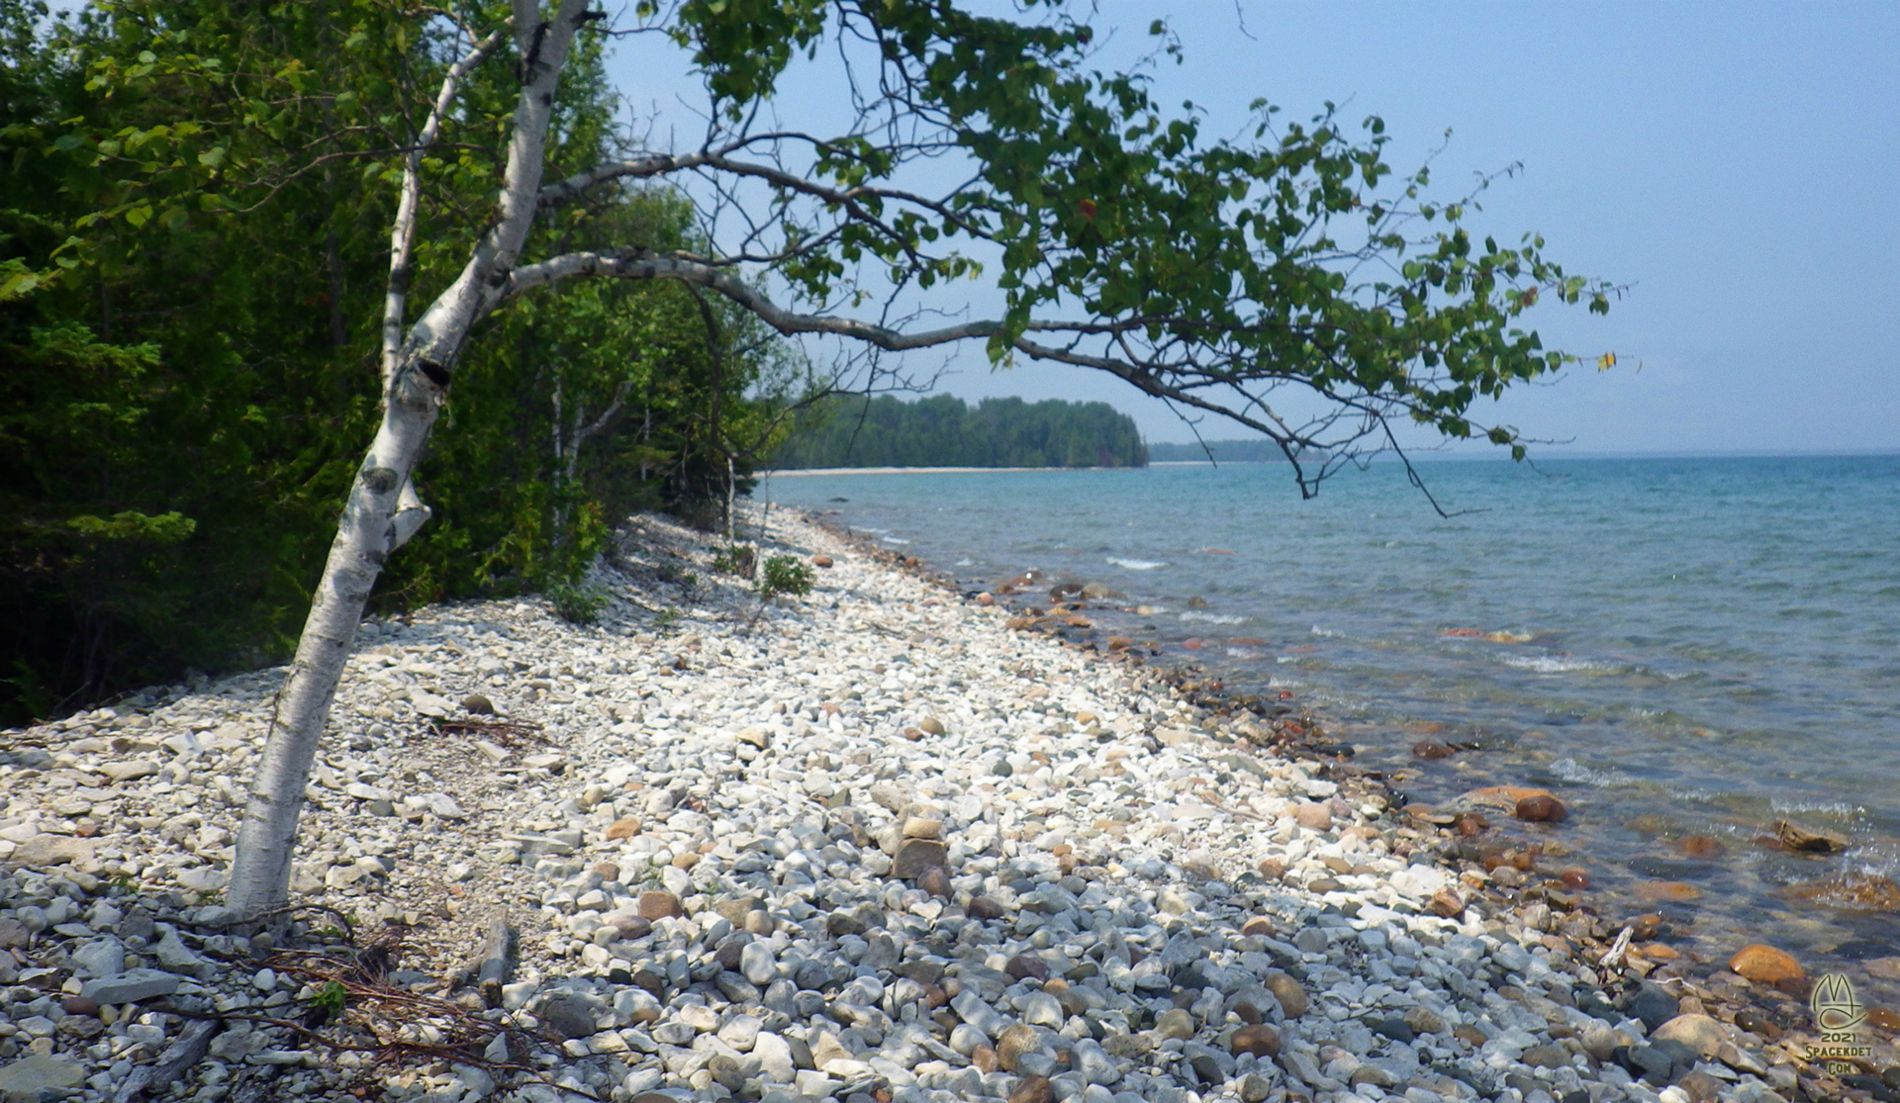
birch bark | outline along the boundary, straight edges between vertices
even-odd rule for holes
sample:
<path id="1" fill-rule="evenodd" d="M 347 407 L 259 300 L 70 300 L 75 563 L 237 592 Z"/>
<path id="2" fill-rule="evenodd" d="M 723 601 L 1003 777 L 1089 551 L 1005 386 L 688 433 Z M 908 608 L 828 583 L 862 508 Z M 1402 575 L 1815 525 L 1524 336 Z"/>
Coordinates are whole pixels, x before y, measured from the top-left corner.
<path id="1" fill-rule="evenodd" d="M 535 0 L 514 0 L 513 28 L 522 76 L 495 222 L 477 243 L 462 271 L 399 342 L 391 339 L 401 330 L 414 229 L 414 178 L 421 154 L 410 157 L 392 236 L 392 270 L 385 314 L 385 389 L 381 424 L 355 476 L 297 649 L 282 688 L 238 836 L 227 901 L 240 920 L 263 920 L 287 903 L 295 837 L 309 774 L 369 595 L 389 555 L 419 529 L 428 514 L 410 479 L 451 383 L 453 366 L 490 290 L 514 266 L 533 220 L 558 78 L 574 35 L 585 16 L 585 0 L 562 0 L 545 21 Z M 436 121 L 454 102 L 456 84 L 495 43 L 492 35 L 449 71 L 423 137 L 432 140 Z"/>

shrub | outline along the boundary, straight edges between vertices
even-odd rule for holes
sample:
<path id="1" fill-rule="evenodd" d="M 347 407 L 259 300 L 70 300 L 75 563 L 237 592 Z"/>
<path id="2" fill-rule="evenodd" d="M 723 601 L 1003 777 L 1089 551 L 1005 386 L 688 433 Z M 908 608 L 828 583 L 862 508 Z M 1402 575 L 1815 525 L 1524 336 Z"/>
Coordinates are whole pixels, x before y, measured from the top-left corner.
<path id="1" fill-rule="evenodd" d="M 757 549 L 748 545 L 733 544 L 726 547 L 716 553 L 711 567 L 717 572 L 745 577 L 753 577 L 757 563 Z"/>
<path id="2" fill-rule="evenodd" d="M 805 596 L 812 591 L 814 583 L 814 573 L 811 567 L 796 557 L 780 555 L 767 558 L 756 586 L 760 597 L 768 600 L 782 595 Z"/>
<path id="3" fill-rule="evenodd" d="M 584 583 L 560 582 L 548 587 L 546 594 L 552 604 L 557 615 L 571 623 L 585 625 L 595 623 L 606 604 L 607 594 L 600 587 Z"/>

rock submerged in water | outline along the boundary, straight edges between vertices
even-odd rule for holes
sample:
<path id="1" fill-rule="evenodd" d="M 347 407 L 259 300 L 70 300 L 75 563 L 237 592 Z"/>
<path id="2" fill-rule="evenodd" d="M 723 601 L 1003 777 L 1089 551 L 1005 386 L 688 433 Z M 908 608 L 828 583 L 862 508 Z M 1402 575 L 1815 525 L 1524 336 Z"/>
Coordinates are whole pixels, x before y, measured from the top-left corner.
<path id="1" fill-rule="evenodd" d="M 1775 837 L 1781 846 L 1793 852 L 1802 853 L 1830 854 L 1844 851 L 1847 847 L 1846 840 L 1838 836 L 1808 830 L 1786 820 L 1780 820 L 1773 825 Z"/>
<path id="2" fill-rule="evenodd" d="M 1564 804 L 1554 796 L 1547 794 L 1541 794 L 1524 797 L 1517 802 L 1514 808 L 1514 815 L 1520 820 L 1531 822 L 1561 822 L 1567 818 L 1568 812 Z"/>
<path id="3" fill-rule="evenodd" d="M 1757 943 L 1746 946 L 1733 955 L 1728 964 L 1730 970 L 1755 983 L 1778 987 L 1799 985 L 1808 978 L 1801 965 L 1790 954 L 1769 945 Z"/>
<path id="4" fill-rule="evenodd" d="M 1900 887 L 1892 879 L 1878 874 L 1845 873 L 1841 877 L 1795 885 L 1781 891 L 1790 898 L 1848 910 L 1889 912 L 1900 911 Z"/>

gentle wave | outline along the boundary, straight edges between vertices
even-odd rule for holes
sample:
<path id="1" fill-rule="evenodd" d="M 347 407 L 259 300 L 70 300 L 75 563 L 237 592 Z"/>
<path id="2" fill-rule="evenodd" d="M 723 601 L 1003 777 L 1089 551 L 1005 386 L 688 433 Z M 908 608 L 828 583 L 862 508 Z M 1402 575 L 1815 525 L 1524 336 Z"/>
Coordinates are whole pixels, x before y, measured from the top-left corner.
<path id="1" fill-rule="evenodd" d="M 1633 783 L 1626 775 L 1615 769 L 1586 766 L 1573 757 L 1566 756 L 1550 763 L 1548 768 L 1553 775 L 1566 782 L 1600 788 L 1626 787 Z"/>
<path id="2" fill-rule="evenodd" d="M 1245 616 L 1233 614 L 1218 614 L 1194 611 L 1188 611 L 1180 614 L 1179 619 L 1185 622 L 1201 622 L 1222 625 L 1230 625 L 1244 623 L 1250 618 Z"/>
<path id="3" fill-rule="evenodd" d="M 912 543 L 910 539 L 891 536 L 885 536 L 882 540 L 886 543 L 894 545 L 908 545 Z"/>
<path id="4" fill-rule="evenodd" d="M 1136 571 L 1146 571 L 1158 569 L 1168 566 L 1167 562 L 1115 557 L 1111 556 L 1106 559 L 1109 564 Z"/>
<path id="5" fill-rule="evenodd" d="M 1563 673 L 1586 673 L 1609 674 L 1622 672 L 1630 669 L 1624 665 L 1569 656 L 1535 656 L 1511 655 L 1499 659 L 1504 665 L 1540 673 L 1552 674 Z"/>

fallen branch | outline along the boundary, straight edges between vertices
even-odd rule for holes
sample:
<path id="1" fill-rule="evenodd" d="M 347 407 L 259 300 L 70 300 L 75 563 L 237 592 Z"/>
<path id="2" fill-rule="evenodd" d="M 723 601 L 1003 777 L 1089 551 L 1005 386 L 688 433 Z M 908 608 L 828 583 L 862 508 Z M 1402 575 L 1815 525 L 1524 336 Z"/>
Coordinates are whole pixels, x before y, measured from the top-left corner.
<path id="1" fill-rule="evenodd" d="M 487 738 L 503 746 L 516 746 L 542 731 L 541 725 L 530 722 L 507 720 L 481 720 L 461 718 L 457 719 L 439 719 L 431 722 L 436 734 L 446 736 L 469 735 Z"/>
<path id="2" fill-rule="evenodd" d="M 208 1052 L 212 1039 L 223 1029 L 224 1023 L 218 1020 L 206 1020 L 192 1023 L 152 1064 L 136 1067 L 121 1084 L 114 1097 L 114 1103 L 126 1103 L 143 1098 L 149 1091 L 168 1089 L 186 1069 L 203 1059 Z"/>
<path id="3" fill-rule="evenodd" d="M 491 1009 L 501 1007 L 502 989 L 512 976 L 517 960 L 518 933 L 504 917 L 494 922 L 479 954 L 451 979 L 450 989 L 459 988 L 474 982 L 478 987 L 485 1006 Z"/>

